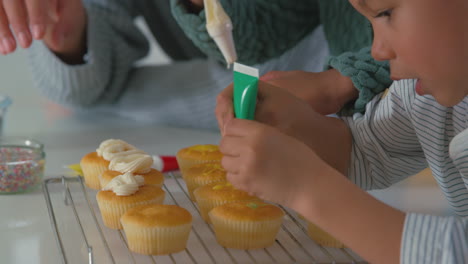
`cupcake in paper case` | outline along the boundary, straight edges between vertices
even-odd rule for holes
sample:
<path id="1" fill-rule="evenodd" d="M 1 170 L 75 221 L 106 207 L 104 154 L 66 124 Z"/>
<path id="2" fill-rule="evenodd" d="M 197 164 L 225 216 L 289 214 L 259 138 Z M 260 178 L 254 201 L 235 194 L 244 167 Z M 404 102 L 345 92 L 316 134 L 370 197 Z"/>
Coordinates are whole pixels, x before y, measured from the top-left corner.
<path id="1" fill-rule="evenodd" d="M 185 209 L 175 205 L 166 205 L 152 204 L 135 207 L 129 210 L 122 216 L 121 221 L 127 240 L 129 249 L 134 252 L 147 255 L 162 255 L 175 253 L 185 249 L 188 240 L 192 225 L 192 215 Z"/>
<path id="2" fill-rule="evenodd" d="M 259 202 L 261 201 L 258 197 L 249 195 L 248 193 L 237 189 L 232 186 L 232 184 L 226 181 L 221 182 L 217 182 L 205 185 L 198 188 L 194 191 L 194 195 L 200 211 L 202 218 L 208 223 L 210 223 L 210 219 L 208 216 L 209 211 L 218 206 L 228 203 L 247 201 Z"/>
<path id="3" fill-rule="evenodd" d="M 176 157 L 182 176 L 188 168 L 196 164 L 211 162 L 221 162 L 222 157 L 222 153 L 219 151 L 219 147 L 216 145 L 207 144 L 203 145 L 196 145 L 181 149 L 177 152 Z"/>
<path id="4" fill-rule="evenodd" d="M 102 190 L 98 192 L 96 197 L 103 221 L 106 226 L 113 229 L 123 229 L 119 218 L 128 210 L 139 205 L 154 204 L 161 204 L 164 202 L 165 192 L 159 187 L 152 185 L 144 185 L 144 178 L 141 176 L 134 176 L 130 173 L 126 173 L 112 179 Z"/>
<path id="5" fill-rule="evenodd" d="M 264 248 L 271 246 L 274 242 L 283 220 L 284 214 L 283 210 L 277 206 L 259 201 L 255 202 L 245 202 L 238 202 L 225 204 L 212 209 L 209 214 L 215 233 L 218 243 L 223 246 L 228 248 L 243 249 L 243 250 Z"/>
<path id="6" fill-rule="evenodd" d="M 192 192 L 199 187 L 212 183 L 217 182 L 226 181 L 226 171 L 224 170 L 219 162 L 211 162 L 207 163 L 197 164 L 192 166 L 187 169 L 185 174 L 183 177 L 187 186 L 188 192 L 192 200 L 195 201 L 195 197 Z"/>
<path id="7" fill-rule="evenodd" d="M 323 230 L 314 224 L 309 221 L 307 221 L 307 232 L 310 238 L 311 238 L 318 244 L 322 246 L 328 247 L 339 248 L 344 248 L 345 246 L 344 244 Z"/>
<path id="8" fill-rule="evenodd" d="M 93 152 L 87 154 L 81 159 L 80 163 L 83 173 L 84 180 L 87 186 L 93 189 L 99 190 L 101 187 L 99 177 L 103 172 L 107 170 L 111 159 L 119 155 L 125 155 L 135 153 L 145 153 L 141 150 L 139 150 L 124 141 L 116 139 L 109 139 L 102 142 L 97 150 Z"/>

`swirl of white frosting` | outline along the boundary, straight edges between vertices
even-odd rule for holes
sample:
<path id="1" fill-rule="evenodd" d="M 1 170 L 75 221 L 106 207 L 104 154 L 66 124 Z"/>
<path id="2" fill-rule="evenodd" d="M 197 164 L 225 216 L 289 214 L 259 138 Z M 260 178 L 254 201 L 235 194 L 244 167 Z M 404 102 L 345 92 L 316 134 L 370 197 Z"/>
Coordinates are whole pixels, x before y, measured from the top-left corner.
<path id="1" fill-rule="evenodd" d="M 103 141 L 100 145 L 98 149 L 96 149 L 98 156 L 102 157 L 106 160 L 110 161 L 113 158 L 118 155 L 125 155 L 137 153 L 145 153 L 141 150 L 138 150 L 132 145 L 122 140 L 114 139 L 109 139 L 104 141 Z"/>
<path id="2" fill-rule="evenodd" d="M 138 191 L 139 187 L 143 185 L 144 184 L 144 180 L 143 176 L 137 175 L 133 175 L 133 174 L 129 172 L 122 175 L 117 176 L 110 181 L 103 189 L 103 190 L 108 191 L 112 191 L 118 196 L 128 196 L 133 194 Z"/>
<path id="3" fill-rule="evenodd" d="M 132 149 L 134 150 L 130 150 L 119 152 L 114 152 L 116 153 L 110 152 L 104 152 L 103 158 L 109 161 L 110 161 L 116 157 L 127 156 L 127 155 L 136 154 L 147 154 L 145 151 L 137 149 Z"/>
<path id="4" fill-rule="evenodd" d="M 115 157 L 110 161 L 109 168 L 110 170 L 117 171 L 123 173 L 129 172 L 134 173 L 146 173 L 150 171 L 153 163 L 153 159 L 150 155 L 138 153 L 136 154 L 124 155 L 120 155 Z"/>

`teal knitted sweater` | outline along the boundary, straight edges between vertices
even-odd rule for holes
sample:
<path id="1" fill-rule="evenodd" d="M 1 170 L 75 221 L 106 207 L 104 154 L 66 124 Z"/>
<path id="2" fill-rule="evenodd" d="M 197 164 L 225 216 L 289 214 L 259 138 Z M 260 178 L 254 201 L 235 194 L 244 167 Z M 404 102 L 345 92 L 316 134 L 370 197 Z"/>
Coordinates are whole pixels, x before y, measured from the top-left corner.
<path id="1" fill-rule="evenodd" d="M 354 113 L 364 111 L 366 103 L 377 94 L 381 92 L 391 84 L 388 63 L 375 61 L 370 54 L 370 48 L 372 41 L 372 28 L 366 19 L 361 15 L 345 0 L 220 0 L 224 8 L 233 21 L 233 34 L 236 44 L 239 62 L 246 64 L 257 64 L 278 56 L 293 47 L 302 39 L 320 24 L 322 24 L 328 42 L 331 55 L 328 59 L 325 68 L 334 68 L 342 74 L 351 78 L 355 86 L 359 91 L 359 98 L 350 106 Z M 222 55 L 208 34 L 205 27 L 205 13 L 193 14 L 187 11 L 185 0 L 171 0 L 173 14 L 179 24 L 187 35 L 199 49 L 210 57 L 223 61 Z"/>

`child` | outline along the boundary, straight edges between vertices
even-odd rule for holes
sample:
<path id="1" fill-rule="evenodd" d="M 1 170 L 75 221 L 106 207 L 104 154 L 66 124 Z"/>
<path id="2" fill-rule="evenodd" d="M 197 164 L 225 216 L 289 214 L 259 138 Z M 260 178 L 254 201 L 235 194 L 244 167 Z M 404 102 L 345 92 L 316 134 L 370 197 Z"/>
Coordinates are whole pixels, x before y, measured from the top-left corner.
<path id="1" fill-rule="evenodd" d="M 262 123 L 232 118 L 232 106 L 226 96 L 231 87 L 218 97 L 217 116 L 223 135 L 220 146 L 224 156 L 222 163 L 228 172 L 227 177 L 235 186 L 265 199 L 282 204 L 295 210 L 337 238 L 372 263 L 468 263 L 468 78 L 468 44 L 466 32 L 468 28 L 468 0 L 350 0 L 354 7 L 371 21 L 374 30 L 373 55 L 378 60 L 389 60 L 394 83 L 384 98 L 376 97 L 367 106 L 366 113 L 340 119 L 320 116 L 298 99 L 271 85 L 260 83 L 256 119 Z M 402 212 L 380 202 L 361 189 L 376 189 L 385 188 L 427 167 L 431 168 L 433 174 L 457 216 L 444 217 Z"/>

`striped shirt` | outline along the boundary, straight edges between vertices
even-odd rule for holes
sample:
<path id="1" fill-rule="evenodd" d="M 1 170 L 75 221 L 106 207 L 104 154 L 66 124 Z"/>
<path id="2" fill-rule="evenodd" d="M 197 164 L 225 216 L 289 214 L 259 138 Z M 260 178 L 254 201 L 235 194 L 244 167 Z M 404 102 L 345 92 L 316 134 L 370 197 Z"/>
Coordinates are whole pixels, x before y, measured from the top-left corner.
<path id="1" fill-rule="evenodd" d="M 414 174 L 429 166 L 437 182 L 453 210 L 457 216 L 438 216 L 410 213 L 406 215 L 401 245 L 401 263 L 468 263 L 468 105 L 468 97 L 454 107 L 444 107 L 437 103 L 432 96 L 417 96 L 414 91 L 416 80 L 400 80 L 392 85 L 387 96 L 382 99 L 376 97 L 367 106 L 366 113 L 343 118 L 350 128 L 353 136 L 353 144 L 349 177 L 354 183 L 366 190 L 385 188 Z"/>

